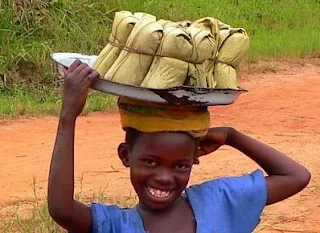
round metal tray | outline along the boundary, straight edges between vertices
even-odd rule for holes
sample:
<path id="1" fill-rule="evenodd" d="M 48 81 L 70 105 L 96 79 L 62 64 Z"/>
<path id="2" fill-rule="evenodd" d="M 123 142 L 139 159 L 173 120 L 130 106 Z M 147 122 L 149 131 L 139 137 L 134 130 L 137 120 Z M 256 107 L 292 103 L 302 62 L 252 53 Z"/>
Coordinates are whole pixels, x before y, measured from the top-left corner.
<path id="1" fill-rule="evenodd" d="M 121 96 L 129 97 L 131 98 L 158 103 L 178 105 L 210 106 L 221 105 L 228 105 L 233 103 L 238 99 L 239 95 L 247 91 L 241 88 L 235 89 L 200 88 L 182 86 L 163 89 L 155 89 L 123 84 L 109 81 L 104 79 L 99 78 L 94 81 L 91 88 L 99 91 Z M 54 61 L 58 64 L 58 70 L 61 72 L 63 66 L 68 67 L 77 59 L 87 64 L 91 67 L 98 56 L 90 55 L 86 55 L 75 53 L 53 53 L 51 56 Z"/>

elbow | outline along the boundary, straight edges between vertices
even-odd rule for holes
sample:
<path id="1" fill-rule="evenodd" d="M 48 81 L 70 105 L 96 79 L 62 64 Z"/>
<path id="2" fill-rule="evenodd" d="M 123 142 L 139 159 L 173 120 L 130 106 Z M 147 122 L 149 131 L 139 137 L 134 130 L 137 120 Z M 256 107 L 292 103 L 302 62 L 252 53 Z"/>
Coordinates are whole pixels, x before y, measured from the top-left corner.
<path id="1" fill-rule="evenodd" d="M 297 184 L 299 184 L 300 189 L 299 191 L 303 190 L 309 183 L 311 179 L 311 173 L 304 167 L 302 167 L 301 171 L 297 174 L 295 179 L 296 179 Z"/>
<path id="2" fill-rule="evenodd" d="M 71 219 L 71 215 L 69 215 L 65 213 L 58 208 L 54 208 L 50 207 L 52 208 L 48 207 L 49 213 L 52 219 L 59 224 L 61 224 L 65 222 L 67 222 Z"/>
<path id="3" fill-rule="evenodd" d="M 53 202 L 49 200 L 48 201 L 48 211 L 52 219 L 60 225 L 64 225 L 64 223 L 69 222 L 72 217 L 72 213 L 71 208 L 64 208 L 64 207 Z"/>
<path id="4" fill-rule="evenodd" d="M 309 170 L 305 169 L 305 173 L 303 181 L 304 181 L 304 187 L 306 187 L 309 183 L 311 179 L 312 176 Z"/>

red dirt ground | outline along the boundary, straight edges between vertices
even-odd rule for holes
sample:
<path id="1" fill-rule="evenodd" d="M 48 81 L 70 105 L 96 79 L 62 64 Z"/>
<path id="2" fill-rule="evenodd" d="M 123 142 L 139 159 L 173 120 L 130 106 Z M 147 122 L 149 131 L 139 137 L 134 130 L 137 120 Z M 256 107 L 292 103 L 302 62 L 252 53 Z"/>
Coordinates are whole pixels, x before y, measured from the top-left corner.
<path id="1" fill-rule="evenodd" d="M 285 201 L 266 208 L 262 217 L 262 221 L 256 232 L 293 232 L 320 233 L 320 118 L 320 67 L 308 64 L 303 65 L 288 63 L 281 63 L 273 72 L 259 73 L 244 75 L 239 86 L 249 89 L 249 93 L 243 94 L 234 105 L 222 107 L 211 107 L 212 125 L 230 125 L 258 139 L 263 141 L 284 152 L 307 167 L 312 172 L 312 180 L 307 188 L 297 195 Z M 44 198 L 46 192 L 48 171 L 58 120 L 55 116 L 35 118 L 8 120 L 0 122 L 0 156 L 1 160 L 0 179 L 0 219 L 7 215 L 9 209 L 18 203 L 26 203 L 34 197 L 32 182 L 36 180 L 35 190 L 39 198 Z M 77 192 L 82 191 L 82 195 L 91 197 L 100 190 L 104 189 L 108 198 L 124 199 L 135 194 L 131 188 L 127 169 L 123 168 L 116 154 L 117 144 L 123 140 L 123 133 L 120 128 L 119 117 L 117 113 L 99 113 L 80 118 L 77 123 L 76 144 L 76 167 Z M 252 171 L 257 168 L 255 164 L 239 152 L 226 147 L 213 154 L 201 159 L 200 165 L 195 167 L 190 183 L 200 182 L 205 180 L 228 175 L 237 175 Z"/>

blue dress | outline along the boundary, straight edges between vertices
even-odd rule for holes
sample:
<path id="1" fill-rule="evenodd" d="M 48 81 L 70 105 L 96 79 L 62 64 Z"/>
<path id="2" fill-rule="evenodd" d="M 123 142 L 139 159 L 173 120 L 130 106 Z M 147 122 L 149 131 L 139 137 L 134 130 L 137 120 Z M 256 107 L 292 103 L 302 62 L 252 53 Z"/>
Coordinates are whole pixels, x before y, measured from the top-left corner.
<path id="1" fill-rule="evenodd" d="M 238 177 L 232 177 L 222 178 L 206 182 L 186 188 L 185 192 L 188 200 L 193 210 L 196 223 L 196 233 L 249 233 L 253 231 L 260 222 L 260 216 L 266 204 L 267 198 L 267 190 L 265 178 L 261 170 L 257 170 L 251 174 Z M 144 228 L 142 219 L 136 208 L 122 209 L 113 205 L 91 204 L 91 208 L 93 219 L 93 226 L 92 233 L 148 233 Z"/>

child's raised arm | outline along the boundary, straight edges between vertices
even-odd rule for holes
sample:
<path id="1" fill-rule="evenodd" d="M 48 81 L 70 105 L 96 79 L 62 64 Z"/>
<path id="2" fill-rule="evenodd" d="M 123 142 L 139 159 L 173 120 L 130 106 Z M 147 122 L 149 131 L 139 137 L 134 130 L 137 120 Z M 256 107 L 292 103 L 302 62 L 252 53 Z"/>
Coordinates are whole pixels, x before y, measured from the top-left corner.
<path id="1" fill-rule="evenodd" d="M 205 155 L 214 151 L 222 145 L 228 145 L 240 151 L 253 160 L 263 168 L 268 175 L 266 178 L 268 192 L 267 201 L 267 206 L 285 199 L 301 191 L 309 183 L 311 176 L 307 169 L 284 154 L 248 136 L 247 136 L 232 128 L 224 127 L 210 128 L 207 136 L 200 141 L 199 156 Z"/>
<path id="2" fill-rule="evenodd" d="M 56 139 L 51 162 L 48 187 L 48 206 L 51 217 L 60 225 L 69 231 L 79 233 L 84 232 L 86 233 L 91 231 L 92 218 L 90 209 L 85 205 L 74 200 L 74 139 L 76 119 L 82 111 L 86 101 L 88 90 L 93 80 L 99 76 L 97 72 L 93 70 L 85 64 L 79 61 L 75 61 L 65 73 L 64 97 L 61 111 Z"/>

